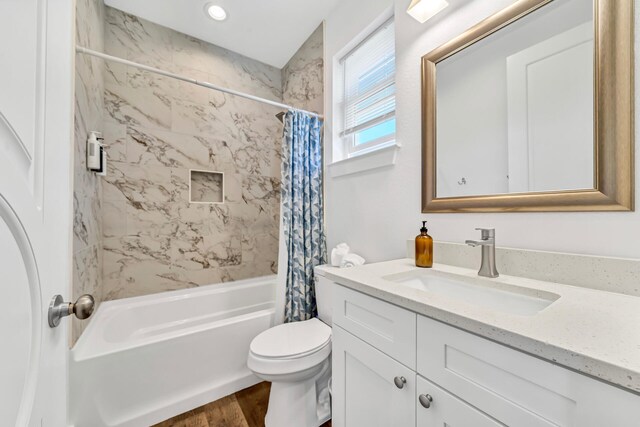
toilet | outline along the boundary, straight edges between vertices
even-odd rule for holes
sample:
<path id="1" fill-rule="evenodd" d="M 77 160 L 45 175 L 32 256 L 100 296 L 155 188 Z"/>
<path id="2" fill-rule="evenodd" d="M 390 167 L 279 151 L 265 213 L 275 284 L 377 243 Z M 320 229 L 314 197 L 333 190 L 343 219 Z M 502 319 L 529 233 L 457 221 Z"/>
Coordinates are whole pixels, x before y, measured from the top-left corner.
<path id="1" fill-rule="evenodd" d="M 308 427 L 318 427 L 331 418 L 329 383 L 331 376 L 331 281 L 324 277 L 325 266 L 315 267 L 316 287 L 316 299 L 319 317 L 304 321 L 282 324 L 271 328 L 256 336 L 251 343 L 247 364 L 257 377 L 272 383 L 265 423 L 265 427 L 281 427 L 285 426 Z"/>

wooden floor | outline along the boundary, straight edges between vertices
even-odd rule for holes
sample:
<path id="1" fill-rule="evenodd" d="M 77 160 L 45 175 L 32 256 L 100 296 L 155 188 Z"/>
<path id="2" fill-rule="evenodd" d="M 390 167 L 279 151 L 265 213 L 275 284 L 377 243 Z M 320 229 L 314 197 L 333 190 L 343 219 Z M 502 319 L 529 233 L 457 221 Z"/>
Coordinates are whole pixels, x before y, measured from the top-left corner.
<path id="1" fill-rule="evenodd" d="M 270 383 L 263 382 L 254 386 L 195 409 L 155 425 L 154 427 L 264 427 L 264 419 L 267 409 L 270 386 Z M 329 421 L 320 427 L 331 427 L 331 422 Z M 297 427 L 295 426 L 281 426 L 285 427 Z"/>

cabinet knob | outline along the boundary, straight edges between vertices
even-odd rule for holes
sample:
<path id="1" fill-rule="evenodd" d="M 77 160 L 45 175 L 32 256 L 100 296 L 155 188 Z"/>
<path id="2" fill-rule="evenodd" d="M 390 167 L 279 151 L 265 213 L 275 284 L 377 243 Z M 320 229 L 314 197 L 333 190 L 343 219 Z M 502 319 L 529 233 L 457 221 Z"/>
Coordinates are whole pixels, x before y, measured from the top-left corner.
<path id="1" fill-rule="evenodd" d="M 431 404 L 433 401 L 433 399 L 431 395 L 427 394 L 421 394 L 418 399 L 421 405 L 425 408 L 430 408 Z"/>
<path id="2" fill-rule="evenodd" d="M 394 382 L 397 388 L 402 389 L 406 383 L 406 378 L 402 376 L 397 376 L 394 378 Z"/>

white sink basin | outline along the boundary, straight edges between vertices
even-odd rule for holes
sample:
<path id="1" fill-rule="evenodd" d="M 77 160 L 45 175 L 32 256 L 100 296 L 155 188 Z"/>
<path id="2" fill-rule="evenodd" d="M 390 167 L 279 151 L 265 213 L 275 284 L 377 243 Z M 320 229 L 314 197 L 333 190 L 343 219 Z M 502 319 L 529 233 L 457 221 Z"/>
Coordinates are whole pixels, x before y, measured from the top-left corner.
<path id="1" fill-rule="evenodd" d="M 469 304 L 504 313 L 527 316 L 536 314 L 550 305 L 559 298 L 558 294 L 514 286 L 492 280 L 488 280 L 464 278 L 458 279 L 450 278 L 428 270 L 419 270 L 382 277 L 383 278 L 408 287 L 447 297 Z"/>

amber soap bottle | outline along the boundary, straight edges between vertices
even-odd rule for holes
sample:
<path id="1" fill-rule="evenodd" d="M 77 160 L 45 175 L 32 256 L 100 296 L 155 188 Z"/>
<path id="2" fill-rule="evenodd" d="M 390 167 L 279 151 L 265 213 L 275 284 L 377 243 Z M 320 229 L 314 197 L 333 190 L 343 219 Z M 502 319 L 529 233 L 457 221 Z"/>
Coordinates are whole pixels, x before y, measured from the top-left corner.
<path id="1" fill-rule="evenodd" d="M 428 230 L 426 226 L 426 221 L 422 221 L 423 225 L 420 230 L 420 234 L 415 238 L 415 262 L 416 266 L 426 268 L 431 268 L 433 264 L 433 241 L 432 237 L 427 234 Z"/>

